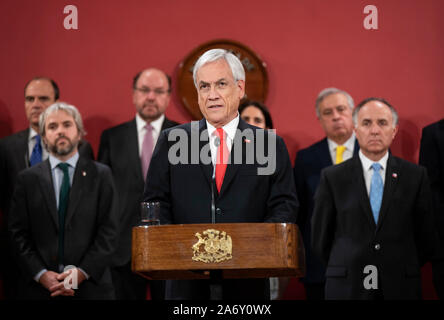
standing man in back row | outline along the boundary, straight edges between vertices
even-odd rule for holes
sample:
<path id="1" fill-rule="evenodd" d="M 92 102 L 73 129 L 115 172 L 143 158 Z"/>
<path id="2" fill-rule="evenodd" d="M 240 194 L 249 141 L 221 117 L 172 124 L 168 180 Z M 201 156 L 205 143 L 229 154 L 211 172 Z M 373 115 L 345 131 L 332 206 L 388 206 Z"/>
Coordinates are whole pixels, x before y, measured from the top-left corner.
<path id="1" fill-rule="evenodd" d="M 140 72 L 133 78 L 133 103 L 137 111 L 134 119 L 104 131 L 101 137 L 99 149 L 98 160 L 111 168 L 119 196 L 119 210 L 121 218 L 119 243 L 114 260 L 114 265 L 112 269 L 113 279 L 116 289 L 116 299 L 133 299 L 144 300 L 147 295 L 147 280 L 133 273 L 131 269 L 131 250 L 132 228 L 140 222 L 140 207 L 145 181 L 153 150 L 159 136 L 162 130 L 177 125 L 177 123 L 166 118 L 164 114 L 169 104 L 171 95 L 171 78 L 164 72 L 158 69 L 150 68 Z M 164 299 L 163 281 L 151 281 L 149 293 L 152 299 Z"/>
<path id="2" fill-rule="evenodd" d="M 352 97 L 347 92 L 334 88 L 326 88 L 319 93 L 315 103 L 317 117 L 326 135 L 322 140 L 297 153 L 294 170 L 296 189 L 300 205 L 299 213 L 297 222 L 303 236 L 306 255 L 306 275 L 302 280 L 304 284 L 307 300 L 324 300 L 325 268 L 319 259 L 314 255 L 310 245 L 311 231 L 311 221 L 314 204 L 314 196 L 319 183 L 322 169 L 349 159 L 358 153 L 359 147 L 353 131 L 353 124 L 352 115 L 354 104 Z"/>

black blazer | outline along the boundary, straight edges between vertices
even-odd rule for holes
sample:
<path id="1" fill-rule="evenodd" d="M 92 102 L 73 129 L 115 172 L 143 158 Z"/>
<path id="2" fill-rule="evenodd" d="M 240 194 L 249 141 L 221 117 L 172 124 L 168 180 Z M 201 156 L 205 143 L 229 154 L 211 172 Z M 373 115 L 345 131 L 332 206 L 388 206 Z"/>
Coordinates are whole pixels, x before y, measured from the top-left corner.
<path id="1" fill-rule="evenodd" d="M 440 226 L 438 230 L 440 234 L 441 242 L 443 245 L 441 249 L 444 250 L 444 119 L 423 128 L 420 148 L 419 163 L 427 168 L 433 194 L 435 209 L 437 226 Z"/>
<path id="2" fill-rule="evenodd" d="M 328 145 L 327 137 L 306 148 L 298 151 L 295 162 L 294 173 L 297 194 L 300 206 L 299 211 L 297 224 L 298 224 L 302 234 L 305 248 L 306 258 L 306 273 L 303 279 L 304 283 L 320 283 L 325 281 L 325 267 L 318 258 L 314 255 L 310 245 L 311 239 L 311 222 L 314 205 L 314 196 L 320 180 L 321 172 L 324 168 L 333 165 Z M 355 140 L 354 151 L 354 157 L 359 153 L 359 145 L 357 140 Z"/>
<path id="3" fill-rule="evenodd" d="M 104 131 L 101 136 L 98 157 L 98 161 L 108 165 L 111 169 L 116 187 L 119 195 L 120 233 L 118 247 L 114 259 L 114 264 L 118 266 L 124 265 L 130 262 L 131 256 L 131 241 L 132 227 L 136 226 L 140 221 L 140 204 L 142 197 L 144 186 L 144 182 L 139 153 L 136 119 L 130 121 L 111 128 Z M 162 126 L 162 130 L 175 126 L 178 124 L 165 118 Z"/>
<path id="4" fill-rule="evenodd" d="M 194 126 L 189 123 L 162 132 L 155 149 L 148 173 L 144 194 L 144 201 L 159 201 L 161 205 L 161 223 L 169 224 L 211 223 L 211 189 L 216 190 L 215 185 L 212 179 L 213 167 L 212 163 L 205 164 L 200 161 L 199 154 L 205 152 L 210 155 L 210 149 L 208 143 L 208 135 L 197 144 L 197 150 L 193 150 L 193 143 L 191 136 L 201 137 L 202 132 L 206 129 L 206 121 L 203 119 Z M 246 149 L 253 143 L 257 149 L 257 138 L 259 131 L 263 132 L 267 142 L 270 137 L 269 132 L 249 125 L 241 119 L 237 128 L 242 132 L 249 128 L 254 135 L 251 139 L 245 138 L 241 140 L 241 149 L 237 151 L 235 144 L 230 154 L 231 162 L 227 167 L 222 187 L 219 196 L 215 190 L 215 223 L 260 222 L 295 222 L 296 218 L 298 205 L 288 152 L 282 138 L 276 136 L 276 169 L 272 175 L 257 175 L 257 170 L 260 165 L 256 156 L 252 164 L 246 164 Z M 188 140 L 187 147 L 178 153 L 186 152 L 185 158 L 188 164 L 171 164 L 168 158 L 169 148 L 177 148 L 176 141 L 168 141 L 168 135 L 179 129 Z M 169 292 L 169 287 L 167 282 L 167 300 L 171 296 L 180 296 L 181 293 Z M 242 164 L 235 164 L 233 160 L 241 151 Z M 192 290 L 193 285 L 185 289 L 172 286 L 173 290 Z M 183 293 L 184 297 L 193 299 L 198 296 Z M 237 286 L 239 292 L 250 289 Z M 190 164 L 195 155 L 198 163 Z M 232 281 L 232 287 L 236 287 L 236 281 Z M 258 288 L 267 294 L 266 289 Z M 195 280 L 194 285 L 200 282 Z M 239 298 L 248 298 L 245 295 Z"/>
<path id="5" fill-rule="evenodd" d="M 326 274 L 326 299 L 369 299 L 373 291 L 364 289 L 363 281 L 366 276 L 363 272 L 366 265 L 375 265 L 378 270 L 379 286 L 385 299 L 417 299 L 421 297 L 420 267 L 433 256 L 436 249 L 436 235 L 434 231 L 433 212 L 431 204 L 431 194 L 428 177 L 425 169 L 389 154 L 387 166 L 382 204 L 377 226 L 374 221 L 364 180 L 362 165 L 359 157 L 355 157 L 341 164 L 324 169 L 321 176 L 321 180 L 315 198 L 315 206 L 312 221 L 312 245 L 315 252 L 327 267 Z"/>
<path id="6" fill-rule="evenodd" d="M 109 168 L 99 163 L 80 157 L 75 170 L 65 221 L 65 254 L 64 261 L 65 265 L 74 265 L 83 269 L 91 278 L 82 283 L 76 293 L 76 297 L 82 299 L 108 299 L 114 297 L 113 287 L 109 267 L 112 255 L 116 246 L 118 234 L 118 215 L 117 195 Z M 33 280 L 34 276 L 44 268 L 57 272 L 58 232 L 59 226 L 56 202 L 49 160 L 43 162 L 21 172 L 18 177 L 11 205 L 9 224 L 9 231 L 13 248 L 17 254 L 22 272 L 20 279 L 20 292 L 22 298 L 49 298 L 49 292 Z"/>
<path id="7" fill-rule="evenodd" d="M 29 167 L 29 160 L 28 141 L 30 128 L 28 128 L 7 137 L 0 139 L 0 208 L 5 215 L 9 210 L 9 206 L 14 188 L 15 181 L 19 172 Z M 78 149 L 80 155 L 89 159 L 93 160 L 94 156 L 93 151 L 90 145 L 87 141 L 83 140 L 79 144 Z"/>

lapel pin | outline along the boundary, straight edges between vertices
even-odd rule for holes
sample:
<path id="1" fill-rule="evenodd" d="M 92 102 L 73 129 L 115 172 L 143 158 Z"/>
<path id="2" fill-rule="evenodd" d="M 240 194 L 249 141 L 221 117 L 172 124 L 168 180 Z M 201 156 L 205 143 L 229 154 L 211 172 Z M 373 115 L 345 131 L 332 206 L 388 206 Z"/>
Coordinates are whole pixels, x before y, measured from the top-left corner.
<path id="1" fill-rule="evenodd" d="M 393 173 L 392 176 L 392 177 L 396 179 L 398 177 L 397 173 Z"/>
<path id="2" fill-rule="evenodd" d="M 246 142 L 244 143 L 250 143 L 252 141 L 248 139 L 243 140 Z"/>
<path id="3" fill-rule="evenodd" d="M 82 175 L 85 177 L 86 176 L 86 172 L 84 171 L 82 171 Z"/>

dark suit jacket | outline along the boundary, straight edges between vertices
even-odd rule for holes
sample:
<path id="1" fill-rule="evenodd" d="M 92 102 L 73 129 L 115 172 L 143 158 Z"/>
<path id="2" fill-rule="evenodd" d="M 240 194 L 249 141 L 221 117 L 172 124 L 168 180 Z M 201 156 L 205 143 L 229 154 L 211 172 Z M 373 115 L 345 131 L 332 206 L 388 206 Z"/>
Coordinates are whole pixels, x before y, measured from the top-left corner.
<path id="1" fill-rule="evenodd" d="M 294 174 L 298 199 L 300 205 L 297 224 L 298 224 L 302 234 L 304 242 L 306 257 L 306 274 L 303 280 L 306 283 L 320 283 L 325 281 L 325 267 L 313 253 L 311 249 L 311 222 L 314 205 L 314 196 L 319 183 L 322 169 L 333 165 L 328 145 L 327 137 L 304 149 L 300 150 L 296 156 L 294 170 Z M 358 155 L 359 145 L 355 139 L 354 152 L 354 156 Z"/>
<path id="2" fill-rule="evenodd" d="M 219 195 L 215 194 L 215 223 L 265 222 L 295 222 L 298 205 L 288 152 L 282 139 L 276 135 L 276 150 L 267 150 L 267 143 L 271 136 L 269 132 L 249 125 L 240 119 L 238 129 L 242 132 L 247 129 L 252 130 L 253 138 L 242 139 L 241 145 L 242 164 L 235 164 L 233 160 L 238 151 L 235 143 L 230 154 L 231 162 L 227 167 L 222 187 Z M 144 201 L 159 201 L 161 208 L 161 224 L 172 224 L 211 223 L 211 189 L 216 190 L 215 185 L 212 180 L 213 166 L 211 162 L 204 164 L 199 160 L 194 164 L 189 164 L 193 155 L 200 159 L 199 155 L 206 146 L 207 155 L 211 154 L 208 143 L 208 136 L 197 144 L 198 150 L 193 150 L 193 142 L 190 137 L 194 134 L 198 139 L 206 128 L 206 122 L 203 118 L 197 125 L 192 127 L 190 123 L 179 126 L 175 128 L 163 131 L 156 146 L 148 173 L 144 194 Z M 272 175 L 257 175 L 258 159 L 254 156 L 254 163 L 246 164 L 246 149 L 253 143 L 258 148 L 257 139 L 259 130 L 263 132 L 265 137 L 265 151 L 274 154 L 276 159 L 276 169 Z M 169 132 L 182 132 L 188 140 L 185 148 L 179 152 L 187 151 L 188 164 L 179 163 L 174 165 L 169 162 L 168 154 L 171 147 L 176 146 L 176 141 L 168 141 Z M 167 298 L 178 298 L 183 297 L 193 299 L 197 297 L 189 293 L 190 287 L 180 289 L 176 287 L 170 293 L 167 285 Z M 238 286 L 239 291 L 233 290 L 234 294 L 249 289 Z M 238 296 L 244 299 L 259 292 L 250 292 L 249 296 Z M 267 289 L 262 288 L 261 295 L 265 298 Z M 200 281 L 194 281 L 195 286 Z M 231 285 L 236 286 L 235 280 Z"/>
<path id="3" fill-rule="evenodd" d="M 76 167 L 70 192 L 68 210 L 65 219 L 65 236 L 64 261 L 65 265 L 74 265 L 83 269 L 91 278 L 80 284 L 79 288 L 76 292 L 76 297 L 82 299 L 108 299 L 114 297 L 113 288 L 109 266 L 116 246 L 118 234 L 118 215 L 117 195 L 109 168 L 99 163 L 80 157 Z M 58 272 L 57 263 L 58 241 L 58 216 L 49 159 L 41 163 L 21 172 L 18 177 L 11 205 L 9 224 L 9 230 L 13 247 L 17 254 L 22 272 L 21 280 L 21 298 L 49 298 L 49 292 L 32 279 L 42 268 Z"/>
<path id="4" fill-rule="evenodd" d="M 423 129 L 422 134 L 419 159 L 419 163 L 427 168 L 433 194 L 436 217 L 436 222 L 440 227 L 438 229 L 442 243 L 444 236 L 444 119 L 428 126 Z"/>
<path id="5" fill-rule="evenodd" d="M 5 214 L 9 211 L 9 206 L 14 188 L 15 181 L 19 172 L 29 167 L 29 155 L 28 146 L 29 128 L 7 137 L 0 139 L 0 203 L 2 212 Z M 90 145 L 87 141 L 83 140 L 79 144 L 78 149 L 80 155 L 89 159 L 93 160 L 94 156 L 93 151 Z"/>
<path id="6" fill-rule="evenodd" d="M 435 212 L 435 223 L 439 236 L 439 249 L 437 259 L 433 267 L 433 276 L 435 283 L 435 287 L 440 298 L 444 300 L 444 119 L 443 119 L 424 128 L 422 132 L 419 159 L 419 163 L 427 168 L 433 194 L 433 201 Z"/>
<path id="7" fill-rule="evenodd" d="M 12 195 L 17 177 L 20 172 L 29 167 L 29 155 L 28 146 L 29 128 L 6 137 L 0 139 L 0 218 L 4 218 L 0 222 L 0 267 L 4 276 L 4 281 L 5 293 L 7 298 L 15 298 L 14 286 L 12 282 L 19 275 L 15 274 L 17 267 L 13 262 L 15 260 L 11 257 L 10 246 L 7 240 L 7 215 L 9 211 Z M 82 140 L 78 147 L 80 155 L 90 159 L 94 159 L 93 151 L 88 141 Z"/>
<path id="8" fill-rule="evenodd" d="M 130 121 L 104 131 L 101 137 L 98 156 L 98 160 L 111 168 L 115 184 L 119 194 L 120 232 L 119 243 L 114 260 L 114 264 L 118 266 L 124 265 L 130 262 L 131 256 L 131 241 L 132 227 L 136 226 L 140 221 L 140 207 L 144 186 L 144 180 L 140 161 L 136 120 L 134 119 Z M 162 130 L 175 126 L 178 124 L 165 118 L 162 126 Z"/>
<path id="9" fill-rule="evenodd" d="M 364 180 L 362 165 L 359 157 L 355 157 L 341 164 L 324 169 L 321 176 L 321 181 L 315 197 L 315 206 L 312 221 L 312 243 L 313 249 L 327 267 L 326 274 L 326 299 L 369 299 L 373 292 L 364 288 L 363 281 L 366 276 L 363 272 L 366 265 L 375 265 L 378 271 L 378 285 L 385 299 L 417 299 L 421 297 L 420 267 L 433 256 L 436 246 L 436 235 L 434 231 L 430 186 L 425 168 L 418 166 L 396 157 L 389 155 L 387 166 L 382 204 L 377 225 L 374 221 Z"/>

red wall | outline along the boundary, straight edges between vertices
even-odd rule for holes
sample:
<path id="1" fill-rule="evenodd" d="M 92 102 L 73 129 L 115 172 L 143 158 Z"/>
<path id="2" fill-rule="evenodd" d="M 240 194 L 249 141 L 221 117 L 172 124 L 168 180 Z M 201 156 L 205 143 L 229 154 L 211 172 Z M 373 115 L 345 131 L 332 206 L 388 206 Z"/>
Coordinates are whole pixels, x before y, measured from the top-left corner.
<path id="1" fill-rule="evenodd" d="M 83 115 L 89 140 L 97 152 L 101 130 L 132 118 L 135 112 L 131 98 L 131 82 L 135 72 L 153 65 L 173 75 L 173 87 L 179 63 L 191 50 L 206 41 L 221 38 L 228 38 L 242 42 L 258 53 L 267 64 L 270 84 L 267 102 L 279 135 L 284 136 L 293 162 L 296 151 L 322 138 L 323 134 L 315 116 L 314 101 L 319 91 L 328 86 L 335 86 L 349 92 L 357 102 L 368 96 L 383 96 L 396 107 L 400 115 L 400 132 L 392 148 L 395 154 L 412 161 L 417 160 L 421 127 L 444 117 L 443 75 L 444 71 L 444 44 L 442 32 L 444 28 L 444 0 L 413 1 L 409 0 L 373 1 L 345 0 L 274 0 L 232 0 L 218 1 L 186 0 L 139 1 L 93 0 L 61 1 L 5 0 L 0 3 L 0 73 L 0 137 L 26 127 L 23 99 L 23 85 L 33 76 L 44 75 L 54 78 L 61 88 L 61 99 L 77 106 Z M 379 13 L 379 29 L 370 31 L 363 29 L 364 7 L 369 4 L 376 5 Z M 63 7 L 69 3 L 78 7 L 79 30 L 65 30 Z M 177 121 L 184 122 L 191 120 L 174 91 L 173 98 L 166 115 Z"/>

